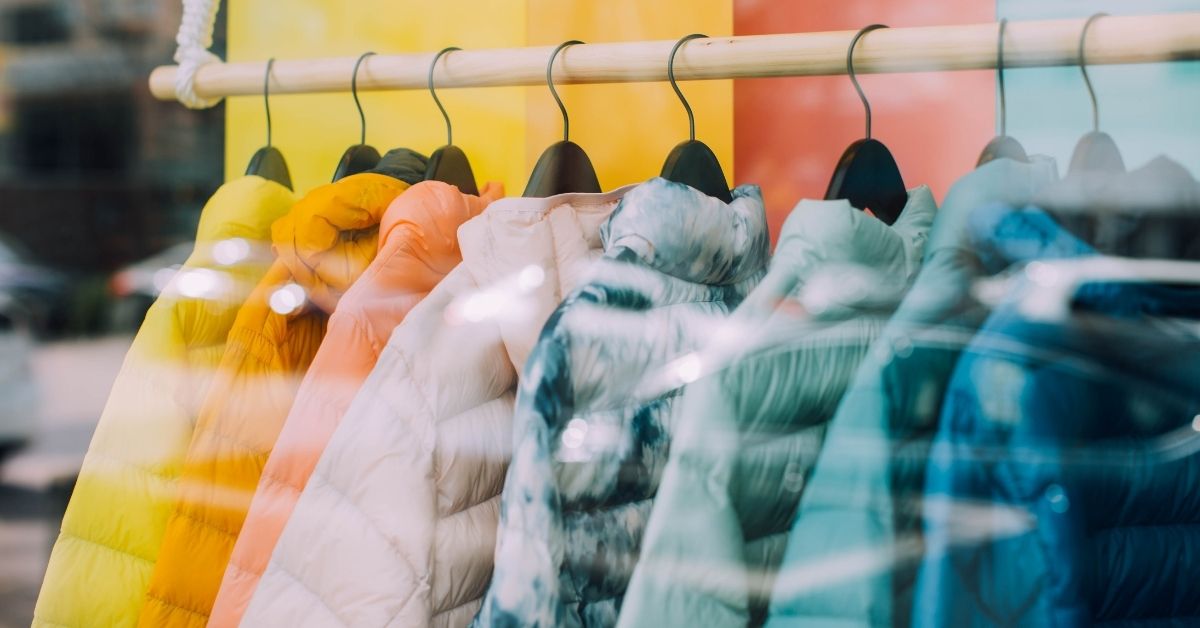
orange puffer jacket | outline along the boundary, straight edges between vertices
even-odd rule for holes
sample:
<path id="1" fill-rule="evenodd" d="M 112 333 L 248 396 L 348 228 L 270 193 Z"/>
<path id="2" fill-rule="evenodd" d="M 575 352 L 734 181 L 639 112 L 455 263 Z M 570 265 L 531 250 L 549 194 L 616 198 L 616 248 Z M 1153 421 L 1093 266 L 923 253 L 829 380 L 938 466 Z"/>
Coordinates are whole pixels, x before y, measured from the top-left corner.
<path id="1" fill-rule="evenodd" d="M 202 407 L 188 451 L 178 491 L 139 620 L 140 627 L 175 626 L 204 627 L 262 469 L 291 406 L 301 380 L 325 334 L 327 320 L 338 301 L 376 256 L 379 222 L 387 206 L 409 185 L 398 178 L 370 172 L 350 176 L 312 190 L 271 227 L 277 259 L 238 313 L 214 380 Z"/>
<path id="2" fill-rule="evenodd" d="M 307 374 L 262 475 L 210 617 L 209 626 L 237 626 L 272 553 L 277 540 L 325 446 L 378 359 L 394 328 L 403 321 L 406 314 L 463 259 L 457 234 L 460 225 L 481 213 L 486 206 L 504 194 L 499 184 L 486 185 L 480 196 L 466 195 L 447 183 L 428 181 L 413 186 L 393 202 L 382 219 L 379 255 L 340 302 L 331 318 L 326 336 Z"/>

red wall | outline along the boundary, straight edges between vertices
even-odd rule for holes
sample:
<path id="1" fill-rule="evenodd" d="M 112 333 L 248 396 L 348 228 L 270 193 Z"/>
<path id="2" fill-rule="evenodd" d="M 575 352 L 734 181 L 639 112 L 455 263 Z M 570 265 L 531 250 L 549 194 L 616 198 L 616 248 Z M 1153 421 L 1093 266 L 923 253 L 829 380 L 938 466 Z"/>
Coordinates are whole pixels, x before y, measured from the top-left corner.
<path id="1" fill-rule="evenodd" d="M 737 80 L 735 84 L 735 181 L 762 184 L 774 241 L 790 209 L 802 198 L 822 198 L 837 161 L 846 146 L 864 135 L 864 110 L 847 76 Z M 939 201 L 956 178 L 973 168 L 980 151 L 994 133 L 994 73 L 988 71 L 859 76 L 873 109 L 873 135 L 893 151 L 907 185 L 930 184 Z M 894 27 L 995 22 L 995 0 L 959 0 L 935 2 L 920 0 L 734 0 L 734 23 L 736 35 L 833 30 L 852 30 L 877 22 Z"/>

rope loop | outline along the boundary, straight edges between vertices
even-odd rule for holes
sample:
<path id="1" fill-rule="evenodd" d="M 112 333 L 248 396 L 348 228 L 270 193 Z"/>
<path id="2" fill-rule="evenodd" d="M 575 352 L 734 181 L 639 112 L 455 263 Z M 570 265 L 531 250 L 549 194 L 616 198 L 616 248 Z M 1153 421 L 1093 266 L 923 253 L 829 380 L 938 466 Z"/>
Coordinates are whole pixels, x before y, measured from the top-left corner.
<path id="1" fill-rule="evenodd" d="M 213 33 L 220 0 L 183 0 L 183 13 L 179 30 L 176 37 L 177 48 L 174 57 L 178 69 L 175 80 L 175 90 L 177 99 L 188 108 L 195 109 L 209 108 L 219 103 L 221 98 L 201 98 L 195 91 L 195 77 L 200 68 L 211 63 L 221 63 L 221 59 L 209 50 L 212 45 Z"/>

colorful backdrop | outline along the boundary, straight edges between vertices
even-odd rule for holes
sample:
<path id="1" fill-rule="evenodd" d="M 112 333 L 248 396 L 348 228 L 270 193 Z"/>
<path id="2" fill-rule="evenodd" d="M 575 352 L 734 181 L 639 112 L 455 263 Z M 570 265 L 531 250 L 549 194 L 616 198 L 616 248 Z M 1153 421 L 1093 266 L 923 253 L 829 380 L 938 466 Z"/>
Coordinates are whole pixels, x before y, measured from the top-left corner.
<path id="1" fill-rule="evenodd" d="M 1197 9 L 1197 0 L 1146 0 L 1135 5 L 1117 0 L 656 0 L 446 0 L 434 3 L 405 0 L 289 0 L 286 11 L 275 0 L 230 0 L 228 34 L 230 60 L 284 59 L 377 52 L 430 51 L 451 45 L 474 48 L 549 45 L 573 38 L 593 42 L 675 38 L 691 32 L 726 35 L 853 29 L 872 23 L 902 26 L 989 22 L 999 14 L 1014 19 L 1081 17 L 1099 11 L 1148 13 Z M 821 196 L 844 147 L 863 135 L 863 110 L 847 76 L 690 82 L 682 86 L 696 112 L 698 137 L 714 148 L 733 183 L 755 182 L 764 188 L 773 235 L 798 199 Z M 993 71 L 867 75 L 861 81 L 874 109 L 874 134 L 893 150 L 907 185 L 930 184 L 939 200 L 956 178 L 973 167 L 981 149 L 995 132 L 996 96 Z M 605 189 L 656 176 L 669 149 L 686 135 L 686 116 L 667 83 L 571 86 L 560 88 L 571 116 L 572 137 L 590 153 Z M 1131 167 L 1161 153 L 1172 155 L 1194 170 L 1200 168 L 1200 118 L 1191 106 L 1200 94 L 1200 63 L 1096 68 L 1093 74 L 1102 105 L 1103 127 L 1117 139 Z M 545 87 L 446 90 L 440 93 L 454 121 L 456 142 L 466 150 L 480 179 L 503 180 L 510 194 L 520 194 L 538 154 L 561 135 L 561 119 Z M 1014 70 L 1009 73 L 1009 131 L 1031 151 L 1054 155 L 1064 167 L 1077 138 L 1089 128 L 1088 105 L 1076 68 Z M 289 161 L 299 190 L 328 181 L 342 151 L 358 139 L 358 119 L 349 93 L 274 97 L 275 136 Z M 439 114 L 425 91 L 364 93 L 369 142 L 381 149 L 403 145 L 428 153 L 445 141 Z M 231 98 L 228 108 L 226 167 L 229 176 L 238 174 L 265 136 L 260 98 Z"/>

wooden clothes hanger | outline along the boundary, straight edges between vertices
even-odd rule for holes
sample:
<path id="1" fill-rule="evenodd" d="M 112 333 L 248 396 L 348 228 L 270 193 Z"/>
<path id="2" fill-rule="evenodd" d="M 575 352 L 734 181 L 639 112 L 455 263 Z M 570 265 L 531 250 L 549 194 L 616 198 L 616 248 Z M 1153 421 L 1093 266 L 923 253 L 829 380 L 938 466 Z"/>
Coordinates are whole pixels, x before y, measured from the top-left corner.
<path id="1" fill-rule="evenodd" d="M 860 38 L 868 32 L 887 27 L 879 23 L 865 27 L 856 33 L 851 42 L 847 55 L 847 72 L 864 106 L 866 121 L 866 137 L 851 144 L 839 159 L 825 196 L 827 200 L 845 199 L 856 208 L 870 211 L 887 224 L 893 224 L 903 210 L 907 202 L 907 192 L 896 161 L 886 146 L 871 137 L 871 110 L 870 105 L 856 77 L 853 66 L 853 52 Z"/>
<path id="2" fill-rule="evenodd" d="M 365 58 L 375 54 L 374 52 L 366 52 L 357 59 L 352 75 L 351 88 L 353 98 L 360 117 L 360 125 L 361 131 L 359 143 L 348 148 L 343 154 L 336 168 L 332 180 L 337 181 L 347 176 L 360 173 L 375 167 L 381 159 L 380 153 L 375 148 L 365 144 L 366 132 L 366 124 L 365 115 L 357 91 L 357 77 L 359 68 Z"/>
<path id="3" fill-rule="evenodd" d="M 977 167 L 996 159 L 1006 158 L 1025 163 L 1030 162 L 1027 153 L 1021 144 L 1015 139 L 1006 134 L 1006 122 L 1007 118 L 1006 95 L 1004 77 L 1004 37 L 1008 19 L 1001 19 L 999 23 L 999 31 L 997 43 L 997 73 L 999 104 L 999 134 L 986 145 L 977 162 Z"/>
<path id="4" fill-rule="evenodd" d="M 265 146 L 257 150 L 252 157 L 245 172 L 246 175 L 256 175 L 280 184 L 287 188 L 292 190 L 292 183 L 289 170 L 282 153 L 272 145 L 272 123 L 269 99 L 269 90 L 270 76 L 274 61 L 274 57 L 267 61 L 263 87 L 263 93 L 266 118 L 267 140 Z"/>
<path id="5" fill-rule="evenodd" d="M 555 59 L 560 51 L 569 46 L 584 43 L 576 39 L 562 43 L 554 49 L 547 64 L 546 77 L 548 87 L 561 112 L 563 119 L 563 140 L 553 144 L 542 153 L 534 168 L 523 194 L 524 197 L 547 197 L 565 193 L 598 193 L 602 190 L 590 159 L 582 148 L 569 140 L 569 120 L 567 111 L 553 84 L 552 71 Z"/>
<path id="6" fill-rule="evenodd" d="M 674 62 L 677 51 L 689 40 L 708 37 L 702 34 L 690 34 L 678 40 L 672 49 L 668 62 L 668 78 L 672 87 L 679 98 L 687 114 L 689 123 L 689 139 L 675 146 L 666 159 L 660 175 L 667 180 L 687 185 L 709 196 L 717 198 L 726 203 L 732 203 L 732 197 L 725 175 L 717 158 L 711 149 L 704 143 L 696 140 L 694 112 L 678 86 L 674 73 Z"/>
<path id="7" fill-rule="evenodd" d="M 451 121 L 434 88 L 434 71 L 440 58 L 449 52 L 462 50 L 456 47 L 447 47 L 436 54 L 430 66 L 428 77 L 428 86 L 430 94 L 445 120 L 447 132 L 447 143 L 433 152 L 429 159 L 424 179 L 444 182 L 456 186 L 461 193 L 478 196 L 479 192 L 470 163 L 464 152 L 453 143 L 453 134 Z"/>

